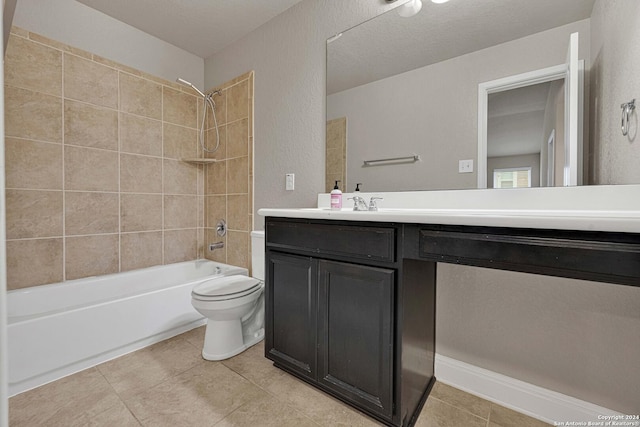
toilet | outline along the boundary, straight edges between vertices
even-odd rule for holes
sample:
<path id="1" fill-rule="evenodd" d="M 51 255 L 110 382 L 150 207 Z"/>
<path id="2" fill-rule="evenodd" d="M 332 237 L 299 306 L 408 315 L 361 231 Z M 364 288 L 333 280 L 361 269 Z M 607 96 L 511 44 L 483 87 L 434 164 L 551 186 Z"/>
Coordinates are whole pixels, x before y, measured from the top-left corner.
<path id="1" fill-rule="evenodd" d="M 205 337 L 202 355 L 204 359 L 213 361 L 226 359 L 236 355 L 264 339 L 264 231 L 253 231 L 251 235 L 252 255 L 252 273 L 254 277 L 250 277 L 243 275 L 235 275 L 209 279 L 200 283 L 194 287 L 191 294 L 193 307 L 200 313 L 207 318 Z"/>

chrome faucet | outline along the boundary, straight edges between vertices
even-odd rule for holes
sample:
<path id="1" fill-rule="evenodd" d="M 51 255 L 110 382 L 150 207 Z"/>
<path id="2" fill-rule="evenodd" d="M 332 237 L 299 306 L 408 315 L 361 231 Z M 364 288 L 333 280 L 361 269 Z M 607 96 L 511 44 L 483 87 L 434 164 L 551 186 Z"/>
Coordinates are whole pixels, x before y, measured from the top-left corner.
<path id="1" fill-rule="evenodd" d="M 378 209 L 376 202 L 376 200 L 382 200 L 382 197 L 371 197 L 369 204 L 367 205 L 366 201 L 363 197 L 359 196 L 353 196 L 347 200 L 353 200 L 354 204 L 353 211 L 377 211 Z"/>
<path id="2" fill-rule="evenodd" d="M 224 242 L 222 241 L 218 242 L 209 244 L 209 251 L 214 251 L 212 250 L 224 248 Z"/>
<path id="3" fill-rule="evenodd" d="M 378 206 L 377 208 L 376 200 L 383 200 L 383 198 L 381 197 L 371 197 L 368 209 L 370 211 L 378 211 Z"/>
<path id="4" fill-rule="evenodd" d="M 356 211 L 367 211 L 368 209 L 365 199 L 360 196 L 354 196 L 350 198 L 348 198 L 348 200 L 352 200 L 354 201 L 354 205 L 353 210 Z"/>

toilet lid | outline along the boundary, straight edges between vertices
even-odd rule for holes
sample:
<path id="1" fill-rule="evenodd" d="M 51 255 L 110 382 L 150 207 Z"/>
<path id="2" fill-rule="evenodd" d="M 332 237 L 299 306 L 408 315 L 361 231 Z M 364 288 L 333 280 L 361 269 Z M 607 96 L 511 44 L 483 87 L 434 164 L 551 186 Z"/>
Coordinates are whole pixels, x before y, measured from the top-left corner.
<path id="1" fill-rule="evenodd" d="M 207 280 L 195 286 L 191 293 L 194 295 L 204 297 L 241 296 L 240 294 L 248 294 L 261 286 L 261 281 L 250 277 L 237 275 L 219 278 L 215 278 Z"/>

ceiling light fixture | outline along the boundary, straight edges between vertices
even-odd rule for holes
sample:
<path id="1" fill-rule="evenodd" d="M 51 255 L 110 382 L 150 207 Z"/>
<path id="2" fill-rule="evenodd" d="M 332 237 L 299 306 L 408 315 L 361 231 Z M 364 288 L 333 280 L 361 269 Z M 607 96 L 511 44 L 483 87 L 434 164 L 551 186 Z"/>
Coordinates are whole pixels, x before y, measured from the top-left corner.
<path id="1" fill-rule="evenodd" d="M 431 0 L 433 3 L 440 4 L 448 2 L 450 0 Z"/>
<path id="2" fill-rule="evenodd" d="M 422 0 L 409 0 L 409 1 L 398 7 L 398 14 L 402 17 L 407 17 L 405 18 L 411 17 L 417 14 L 421 10 L 422 6 Z"/>

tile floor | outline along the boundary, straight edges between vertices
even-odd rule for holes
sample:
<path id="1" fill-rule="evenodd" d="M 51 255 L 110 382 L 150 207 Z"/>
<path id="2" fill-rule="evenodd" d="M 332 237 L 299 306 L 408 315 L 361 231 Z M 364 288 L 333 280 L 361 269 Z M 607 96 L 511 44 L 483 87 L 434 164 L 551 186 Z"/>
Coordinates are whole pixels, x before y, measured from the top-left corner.
<path id="1" fill-rule="evenodd" d="M 263 357 L 264 349 L 262 343 L 235 357 L 221 362 L 204 361 L 200 355 L 205 328 L 199 328 L 11 398 L 9 403 L 11 427 L 97 426 L 114 427 L 143 426 L 214 426 L 218 427 L 239 426 L 296 426 L 376 426 L 380 424 L 272 366 L 271 362 Z M 420 427 L 538 427 L 547 424 L 437 382 L 415 426 Z"/>

